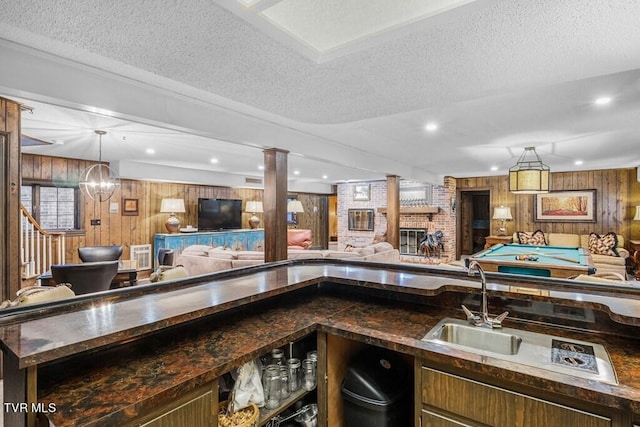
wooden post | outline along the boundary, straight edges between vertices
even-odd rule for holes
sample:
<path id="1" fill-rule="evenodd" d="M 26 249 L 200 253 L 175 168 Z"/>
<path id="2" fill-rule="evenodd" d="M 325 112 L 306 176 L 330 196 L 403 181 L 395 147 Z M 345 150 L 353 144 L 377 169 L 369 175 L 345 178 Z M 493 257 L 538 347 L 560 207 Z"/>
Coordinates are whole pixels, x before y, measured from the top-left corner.
<path id="1" fill-rule="evenodd" d="M 399 234 L 400 224 L 400 213 L 399 182 L 400 178 L 396 175 L 387 175 L 387 240 L 395 249 L 399 249 L 400 238 Z"/>
<path id="2" fill-rule="evenodd" d="M 288 177 L 287 168 L 287 159 L 288 151 L 274 148 L 264 150 L 264 199 L 263 199 L 265 239 L 265 262 L 270 262 L 283 260 L 287 260 L 287 195 L 288 191 L 287 182 Z"/>
<path id="3" fill-rule="evenodd" d="M 0 244 L 2 255 L 2 266 L 0 270 L 0 279 L 2 283 L 2 300 L 15 298 L 17 290 L 21 288 L 21 270 L 19 250 L 20 230 L 20 195 L 21 161 L 20 157 L 21 115 L 20 104 L 8 99 L 0 98 L 0 168 L 4 171 L 0 181 L 1 194 L 0 201 L 0 221 L 2 225 L 0 229 Z"/>

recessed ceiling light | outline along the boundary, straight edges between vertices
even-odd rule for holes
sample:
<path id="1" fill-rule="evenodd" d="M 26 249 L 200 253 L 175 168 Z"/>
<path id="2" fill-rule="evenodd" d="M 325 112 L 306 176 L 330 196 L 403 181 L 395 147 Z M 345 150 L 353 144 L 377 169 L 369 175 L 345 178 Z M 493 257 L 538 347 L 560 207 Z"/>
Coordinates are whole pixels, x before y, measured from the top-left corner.
<path id="1" fill-rule="evenodd" d="M 322 179 L 326 179 L 329 177 L 326 175 L 322 175 Z"/>
<path id="2" fill-rule="evenodd" d="M 299 175 L 300 173 L 300 171 L 298 170 L 294 170 L 293 173 L 295 175 Z"/>
<path id="3" fill-rule="evenodd" d="M 595 100 L 594 103 L 597 105 L 605 105 L 609 104 L 612 100 L 612 98 L 611 97 L 603 96 L 605 97 L 600 97 Z"/>
<path id="4" fill-rule="evenodd" d="M 151 154 L 149 155 L 155 154 L 155 150 L 152 148 L 148 148 L 144 151 L 148 154 Z"/>
<path id="5" fill-rule="evenodd" d="M 439 126 L 438 125 L 438 124 L 434 122 L 430 122 L 425 125 L 425 130 L 430 131 L 428 132 L 433 132 L 437 130 Z"/>
<path id="6" fill-rule="evenodd" d="M 493 171 L 497 171 L 498 169 L 498 167 L 496 166 L 491 166 L 490 170 Z"/>
<path id="7" fill-rule="evenodd" d="M 220 161 L 216 158 L 211 158 L 210 161 L 210 163 L 215 164 L 216 164 Z"/>
<path id="8" fill-rule="evenodd" d="M 582 165 L 583 163 L 583 161 L 581 160 L 577 160 L 573 163 L 576 165 Z"/>
<path id="9" fill-rule="evenodd" d="M 264 170 L 264 166 L 263 165 L 259 165 L 258 168 L 260 170 Z"/>

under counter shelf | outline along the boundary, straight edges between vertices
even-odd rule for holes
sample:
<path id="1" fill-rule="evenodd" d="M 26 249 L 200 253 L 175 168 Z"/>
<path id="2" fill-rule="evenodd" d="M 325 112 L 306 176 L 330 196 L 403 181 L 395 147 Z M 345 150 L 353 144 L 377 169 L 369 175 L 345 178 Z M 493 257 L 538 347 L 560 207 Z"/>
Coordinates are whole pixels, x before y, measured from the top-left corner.
<path id="1" fill-rule="evenodd" d="M 400 214 L 428 214 L 430 215 L 439 213 L 440 209 L 439 207 L 425 206 L 419 206 L 415 207 L 400 207 Z M 384 207 L 377 208 L 377 213 L 383 214 L 387 214 L 387 209 L 388 208 Z"/>
<path id="2" fill-rule="evenodd" d="M 300 388 L 300 389 L 294 392 L 287 398 L 283 400 L 279 406 L 273 409 L 269 409 L 263 408 L 260 409 L 260 415 L 258 421 L 258 426 L 263 426 L 267 424 L 272 418 L 278 415 L 303 397 L 310 392 L 305 390 L 304 388 Z"/>

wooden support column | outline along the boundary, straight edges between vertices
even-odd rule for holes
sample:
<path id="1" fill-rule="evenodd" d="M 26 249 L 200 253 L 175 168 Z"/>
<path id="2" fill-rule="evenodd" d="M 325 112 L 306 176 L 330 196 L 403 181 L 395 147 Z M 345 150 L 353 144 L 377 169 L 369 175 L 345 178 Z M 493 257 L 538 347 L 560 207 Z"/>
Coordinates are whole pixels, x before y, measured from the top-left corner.
<path id="1" fill-rule="evenodd" d="M 287 198 L 288 188 L 287 181 L 288 177 L 287 166 L 287 161 L 288 151 L 274 148 L 264 150 L 264 195 L 263 199 L 265 240 L 265 261 L 268 262 L 287 260 Z"/>
<path id="2" fill-rule="evenodd" d="M 387 240 L 395 249 L 399 249 L 400 238 L 400 234 L 399 230 L 400 226 L 400 198 L 399 192 L 400 190 L 399 185 L 400 177 L 396 175 L 388 175 L 387 178 Z"/>
<path id="3" fill-rule="evenodd" d="M 0 250 L 2 254 L 2 265 L 0 269 L 0 280 L 2 284 L 2 300 L 15 299 L 17 290 L 21 289 L 21 271 L 19 246 L 20 236 L 20 207 L 21 155 L 20 141 L 21 129 L 21 113 L 20 104 L 8 99 L 0 98 L 0 168 L 3 172 L 0 181 L 1 194 L 0 199 Z"/>

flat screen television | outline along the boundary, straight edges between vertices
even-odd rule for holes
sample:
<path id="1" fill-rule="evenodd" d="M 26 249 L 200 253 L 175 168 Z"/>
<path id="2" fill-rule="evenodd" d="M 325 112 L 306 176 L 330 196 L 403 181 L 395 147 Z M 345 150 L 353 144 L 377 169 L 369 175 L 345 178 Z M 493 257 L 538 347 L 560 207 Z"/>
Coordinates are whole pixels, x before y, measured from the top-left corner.
<path id="1" fill-rule="evenodd" d="M 198 231 L 210 231 L 236 229 L 242 228 L 241 224 L 242 214 L 242 200 L 232 199 L 224 199 L 198 198 Z"/>

